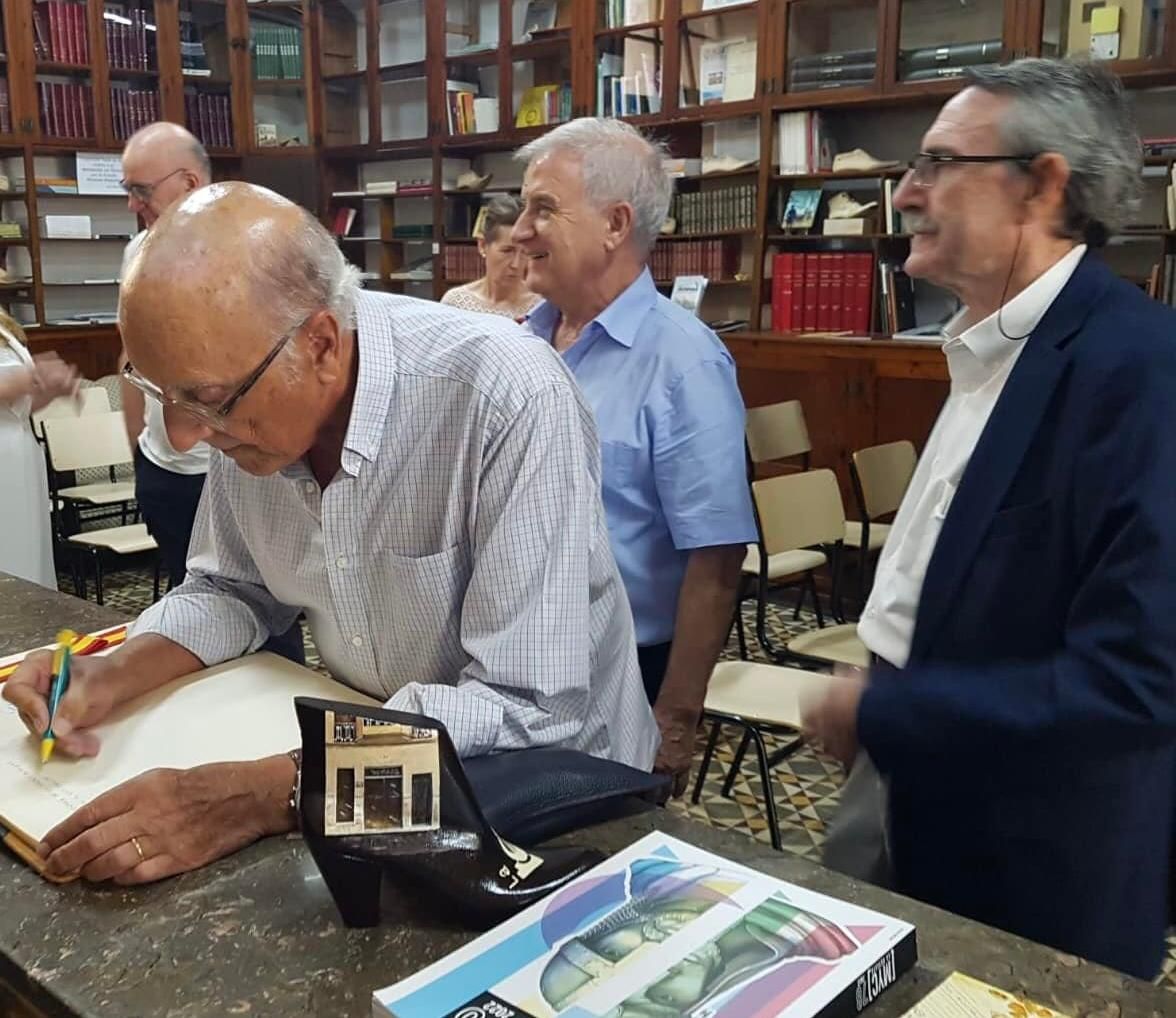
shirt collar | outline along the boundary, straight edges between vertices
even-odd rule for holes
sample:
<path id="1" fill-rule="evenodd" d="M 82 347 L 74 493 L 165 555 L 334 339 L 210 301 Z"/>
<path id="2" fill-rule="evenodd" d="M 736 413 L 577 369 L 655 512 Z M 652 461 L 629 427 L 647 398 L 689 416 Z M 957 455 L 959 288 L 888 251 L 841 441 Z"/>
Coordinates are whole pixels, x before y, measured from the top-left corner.
<path id="1" fill-rule="evenodd" d="M 629 286 L 589 323 L 597 325 L 612 339 L 627 348 L 631 348 L 647 311 L 654 306 L 658 293 L 647 266 Z M 535 334 L 551 342 L 560 314 L 558 308 L 550 301 L 545 301 L 527 315 L 527 323 Z"/>
<path id="2" fill-rule="evenodd" d="M 379 312 L 378 299 L 360 290 L 356 302 L 357 323 L 355 341 L 359 359 L 358 372 L 348 426 L 344 438 L 341 467 L 355 477 L 361 468 L 360 460 L 371 462 L 375 460 L 383 439 L 395 381 L 394 335 L 387 316 Z"/>
<path id="3" fill-rule="evenodd" d="M 1070 278 L 1086 251 L 1086 245 L 1079 244 L 1055 263 L 1028 286 L 995 312 L 967 328 L 961 328 L 968 309 L 963 307 L 942 329 L 945 340 L 944 350 L 951 374 L 966 383 L 979 383 L 993 376 L 1021 346 L 1022 342 L 1007 339 L 1005 334 L 1015 337 L 1028 337 L 1036 328 Z"/>

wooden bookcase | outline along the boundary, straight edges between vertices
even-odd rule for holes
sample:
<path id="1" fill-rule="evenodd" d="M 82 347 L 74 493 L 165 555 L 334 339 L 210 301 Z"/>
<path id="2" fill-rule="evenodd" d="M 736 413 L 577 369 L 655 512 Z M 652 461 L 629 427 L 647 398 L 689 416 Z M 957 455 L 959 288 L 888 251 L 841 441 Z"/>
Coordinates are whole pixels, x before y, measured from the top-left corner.
<path id="1" fill-rule="evenodd" d="M 0 291 L 10 303 L 16 293 L 36 310 L 30 341 L 68 351 L 91 374 L 110 368 L 116 344 L 113 327 L 54 327 L 46 318 L 45 252 L 38 225 L 44 202 L 33 186 L 39 159 L 120 148 L 111 89 L 155 90 L 160 116 L 201 130 L 201 100 L 229 114 L 229 128 L 208 140 L 218 176 L 255 179 L 312 205 L 330 227 L 341 208 L 356 208 L 354 235 L 343 241 L 349 256 L 367 272 L 367 285 L 436 298 L 460 278 L 445 278 L 446 247 L 469 249 L 469 227 L 484 194 L 517 189 L 522 171 L 509 155 L 549 126 L 534 120 L 618 111 L 664 140 L 675 158 L 697 159 L 738 139 L 759 149 L 755 163 L 727 174 L 684 177 L 676 189 L 684 195 L 742 184 L 755 185 L 754 227 L 690 235 L 728 245 L 736 269 L 708 287 L 704 317 L 747 320 L 746 340 L 762 358 L 765 343 L 790 338 L 770 332 L 771 256 L 776 252 L 847 249 L 901 257 L 905 238 L 880 231 L 843 239 L 781 235 L 778 219 L 782 193 L 803 183 L 823 187 L 852 181 L 825 173 L 782 174 L 776 165 L 780 113 L 819 110 L 843 148 L 863 147 L 884 158 L 908 158 L 939 104 L 959 87 L 959 78 L 918 75 L 914 54 L 939 44 L 996 46 L 993 60 L 1082 49 L 1081 0 L 828 0 L 761 0 L 718 5 L 707 0 L 558 0 L 551 18 L 526 31 L 539 6 L 524 0 L 152 0 L 80 0 L 91 44 L 87 63 L 53 62 L 37 56 L 36 3 L 8 0 L 3 7 L 1 79 L 7 87 L 10 131 L 0 134 L 0 158 L 20 161 L 29 184 L 21 194 L 3 195 L 5 213 L 22 208 L 29 235 L 3 244 L 27 249 L 31 281 Z M 1124 0 L 1123 58 L 1111 65 L 1140 96 L 1176 83 L 1176 0 Z M 38 81 L 89 84 L 93 131 L 83 141 L 56 139 L 43 129 Z M 108 13 L 136 23 L 135 11 L 154 22 L 152 58 L 146 67 L 117 68 L 106 51 Z M 859 54 L 837 87 L 804 88 L 815 58 L 828 53 Z M 727 49 L 729 87 L 711 103 L 704 72 L 719 42 L 739 43 Z M 368 183 L 392 180 L 427 185 L 410 196 L 364 196 Z M 483 194 L 456 191 L 456 177 L 465 169 L 494 176 Z M 1170 230 L 1134 240 L 1162 253 L 1174 253 Z M 556 98 L 537 104 L 527 90 L 553 85 Z M 1176 136 L 1176 111 L 1156 132 Z M 631 80 L 619 94 L 611 77 Z"/>

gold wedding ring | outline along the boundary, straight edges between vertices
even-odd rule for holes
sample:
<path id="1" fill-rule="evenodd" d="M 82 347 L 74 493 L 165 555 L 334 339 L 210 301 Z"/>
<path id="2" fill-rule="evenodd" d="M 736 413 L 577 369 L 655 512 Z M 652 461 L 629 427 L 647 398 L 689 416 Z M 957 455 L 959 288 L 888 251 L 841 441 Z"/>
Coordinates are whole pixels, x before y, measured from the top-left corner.
<path id="1" fill-rule="evenodd" d="M 145 861 L 145 855 L 137 837 L 132 836 L 130 839 L 131 844 L 132 844 L 137 852 L 141 862 Z"/>

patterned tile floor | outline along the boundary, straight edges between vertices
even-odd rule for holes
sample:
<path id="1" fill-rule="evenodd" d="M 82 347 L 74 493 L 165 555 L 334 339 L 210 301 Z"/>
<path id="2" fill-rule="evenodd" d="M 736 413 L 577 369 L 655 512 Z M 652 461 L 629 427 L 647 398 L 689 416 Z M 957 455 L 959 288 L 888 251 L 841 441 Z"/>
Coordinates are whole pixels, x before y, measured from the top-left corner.
<path id="1" fill-rule="evenodd" d="M 818 862 L 826 830 L 836 810 L 843 773 L 840 766 L 804 747 L 773 769 L 773 783 L 784 850 Z M 768 844 L 770 840 L 762 806 L 763 790 L 757 767 L 749 758 L 735 782 L 729 799 L 721 795 L 722 781 L 733 759 L 736 745 L 720 736 L 698 805 L 691 804 L 689 795 L 669 804 L 672 811 L 716 827 L 737 831 Z M 150 565 L 139 561 L 134 567 L 106 574 L 106 604 L 129 613 L 138 613 L 151 602 Z M 812 627 L 816 622 L 805 612 L 797 623 L 793 621 L 790 605 L 770 608 L 768 615 L 769 634 L 780 644 L 786 643 L 788 636 Z M 1167 954 L 1158 983 L 1176 993 L 1176 932 L 1169 938 Z M 753 601 L 746 604 L 750 653 L 756 660 L 768 660 L 754 641 L 750 613 Z M 700 763 L 707 733 L 700 731 L 695 750 L 696 767 Z M 737 659 L 738 651 L 733 638 L 723 656 L 728 659 Z M 312 644 L 307 636 L 308 663 L 319 663 Z M 68 576 L 60 576 L 61 590 L 72 590 Z M 774 741 L 768 736 L 770 752 Z"/>

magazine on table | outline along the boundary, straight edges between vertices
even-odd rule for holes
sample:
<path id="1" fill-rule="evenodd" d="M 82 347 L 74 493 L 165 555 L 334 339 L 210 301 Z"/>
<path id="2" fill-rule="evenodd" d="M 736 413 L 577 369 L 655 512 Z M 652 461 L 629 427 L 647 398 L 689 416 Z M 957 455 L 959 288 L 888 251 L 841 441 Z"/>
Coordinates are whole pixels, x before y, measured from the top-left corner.
<path id="1" fill-rule="evenodd" d="M 770 877 L 655 831 L 532 907 L 411 977 L 373 994 L 374 1018 L 743 1018 L 760 1015 L 787 1018 L 832 1018 L 860 1014 L 916 961 L 915 929 L 909 923 Z"/>

